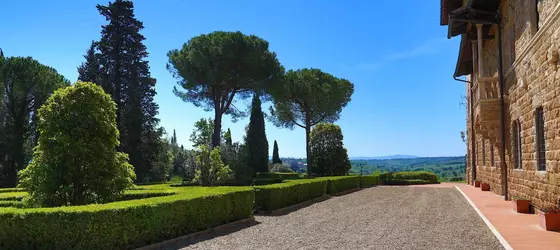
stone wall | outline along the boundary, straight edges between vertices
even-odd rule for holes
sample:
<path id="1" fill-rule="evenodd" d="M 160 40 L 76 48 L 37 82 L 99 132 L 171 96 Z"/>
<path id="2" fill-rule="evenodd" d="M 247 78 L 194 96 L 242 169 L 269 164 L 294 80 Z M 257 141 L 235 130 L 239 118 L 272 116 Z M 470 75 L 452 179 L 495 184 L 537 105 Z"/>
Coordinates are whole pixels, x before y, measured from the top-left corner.
<path id="1" fill-rule="evenodd" d="M 520 195 L 530 197 L 532 204 L 539 208 L 558 204 L 560 196 L 560 129 L 560 65 L 548 63 L 553 51 L 560 52 L 560 3 L 556 0 L 541 0 L 538 5 L 539 11 L 539 31 L 534 30 L 530 21 L 530 14 L 525 5 L 529 1 L 521 0 L 502 1 L 501 10 L 503 18 L 503 58 L 507 101 L 506 130 L 506 163 L 508 171 L 508 189 L 510 197 Z M 486 140 L 486 162 L 482 158 L 482 146 L 483 140 L 481 135 L 476 135 L 477 179 L 490 185 L 493 192 L 500 194 L 502 190 L 501 177 L 501 159 L 498 147 L 489 145 L 490 141 Z M 546 148 L 546 171 L 538 171 L 537 166 L 535 144 L 535 120 L 534 115 L 535 109 L 540 106 L 544 108 Z M 497 76 L 498 57 L 497 39 L 485 40 L 483 52 L 484 69 L 487 76 Z M 522 169 L 514 169 L 512 150 L 512 125 L 515 120 L 519 120 L 521 124 Z M 490 165 L 490 147 L 494 148 L 494 166 Z M 494 27 L 493 33 L 497 36 L 497 31 Z M 473 149 L 469 148 L 470 155 Z"/>

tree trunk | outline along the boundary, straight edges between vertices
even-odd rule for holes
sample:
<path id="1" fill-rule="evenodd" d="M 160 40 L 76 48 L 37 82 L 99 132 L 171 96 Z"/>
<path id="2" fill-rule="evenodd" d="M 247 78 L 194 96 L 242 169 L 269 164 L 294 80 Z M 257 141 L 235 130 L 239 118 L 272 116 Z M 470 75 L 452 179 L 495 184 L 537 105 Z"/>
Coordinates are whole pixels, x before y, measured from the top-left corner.
<path id="1" fill-rule="evenodd" d="M 212 148 L 220 146 L 221 138 L 221 120 L 222 116 L 221 111 L 217 108 L 215 108 L 214 127 L 214 129 L 212 139 Z"/>
<path id="2" fill-rule="evenodd" d="M 312 177 L 311 169 L 312 167 L 312 161 L 310 143 L 310 127 L 309 123 L 306 123 L 306 129 L 305 127 L 306 133 L 306 148 L 307 166 L 307 171 L 308 177 Z"/>

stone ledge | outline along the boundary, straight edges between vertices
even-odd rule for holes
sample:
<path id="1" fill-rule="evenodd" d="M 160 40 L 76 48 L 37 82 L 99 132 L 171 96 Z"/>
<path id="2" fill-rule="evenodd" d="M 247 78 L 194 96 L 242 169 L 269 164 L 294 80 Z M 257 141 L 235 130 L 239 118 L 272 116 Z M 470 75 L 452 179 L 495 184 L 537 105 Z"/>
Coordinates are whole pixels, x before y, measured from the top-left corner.
<path id="1" fill-rule="evenodd" d="M 244 219 L 233 222 L 226 224 L 221 225 L 208 229 L 190 234 L 178 237 L 160 242 L 145 246 L 134 249 L 137 250 L 152 250 L 165 249 L 171 246 L 180 242 L 189 241 L 193 241 L 199 238 L 203 238 L 204 236 L 208 236 L 212 234 L 218 234 L 228 232 L 237 228 L 241 228 L 248 227 L 252 225 L 256 224 L 255 217 Z"/>
<path id="2" fill-rule="evenodd" d="M 272 216 L 276 216 L 285 215 L 292 212 L 297 210 L 311 205 L 315 203 L 321 202 L 328 199 L 330 195 L 327 195 L 299 203 L 286 207 L 271 211 L 259 211 L 258 213 L 259 215 Z"/>
<path id="3" fill-rule="evenodd" d="M 347 190 L 334 194 L 330 195 L 333 196 L 340 196 L 355 192 L 360 190 L 362 189 L 358 187 L 358 188 L 351 189 Z"/>

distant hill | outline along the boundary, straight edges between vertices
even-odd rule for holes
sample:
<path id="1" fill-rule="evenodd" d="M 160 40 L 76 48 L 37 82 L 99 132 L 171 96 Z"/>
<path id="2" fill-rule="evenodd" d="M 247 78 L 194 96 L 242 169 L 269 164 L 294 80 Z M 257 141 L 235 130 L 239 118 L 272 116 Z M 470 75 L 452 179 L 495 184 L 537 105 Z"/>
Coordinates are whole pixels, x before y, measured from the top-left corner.
<path id="1" fill-rule="evenodd" d="M 407 159 L 420 158 L 419 156 L 407 155 L 391 155 L 389 156 L 368 157 L 349 157 L 351 161 L 352 160 L 381 160 L 400 159 Z"/>
<path id="2" fill-rule="evenodd" d="M 441 180 L 449 180 L 452 178 L 462 177 L 463 179 L 465 175 L 465 156 L 441 157 L 417 157 L 409 156 L 409 158 L 402 158 L 402 155 L 395 156 L 386 156 L 394 159 L 382 159 L 378 156 L 377 159 L 364 157 L 357 157 L 351 160 L 352 167 L 350 172 L 355 173 L 369 174 L 377 171 L 384 172 L 411 171 L 428 171 L 436 173 Z"/>

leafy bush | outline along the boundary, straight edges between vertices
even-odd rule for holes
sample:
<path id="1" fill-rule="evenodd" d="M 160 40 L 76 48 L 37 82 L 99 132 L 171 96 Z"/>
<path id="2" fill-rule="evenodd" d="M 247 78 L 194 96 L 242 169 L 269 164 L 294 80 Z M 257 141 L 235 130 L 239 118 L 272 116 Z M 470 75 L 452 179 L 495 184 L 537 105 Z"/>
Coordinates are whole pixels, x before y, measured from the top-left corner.
<path id="1" fill-rule="evenodd" d="M 312 164 L 310 172 L 314 175 L 319 176 L 342 176 L 347 174 L 351 167 L 347 152 L 342 142 L 343 136 L 340 127 L 334 124 L 320 123 L 314 127 L 310 134 L 311 138 L 310 144 L 311 150 Z"/>
<path id="2" fill-rule="evenodd" d="M 262 211 L 270 211 L 296 204 L 326 195 L 328 180 L 326 179 L 306 179 L 304 180 L 295 180 L 283 183 L 261 186 L 255 186 L 255 208 Z"/>
<path id="3" fill-rule="evenodd" d="M 360 176 L 360 187 L 365 188 L 363 187 L 368 187 L 377 185 L 381 184 L 380 177 L 379 175 L 362 175 L 364 176 Z"/>
<path id="4" fill-rule="evenodd" d="M 207 186 L 212 186 L 223 183 L 231 178 L 231 169 L 223 163 L 220 153 L 220 148 L 216 147 L 211 150 L 207 145 L 202 145 L 197 153 L 197 167 L 194 182 L 198 182 L 200 185 Z"/>
<path id="5" fill-rule="evenodd" d="M 320 179 L 324 179 L 328 180 L 328 184 L 327 193 L 333 195 L 331 194 L 335 194 L 348 190 L 358 188 L 360 187 L 360 177 L 356 175 L 357 176 L 346 176 L 328 177 L 318 178 Z"/>
<path id="6" fill-rule="evenodd" d="M 74 85 L 55 91 L 38 111 L 38 144 L 34 151 L 32 163 L 25 169 L 20 172 L 20 186 L 26 189 L 29 193 L 29 201 L 34 204 L 44 206 L 77 205 L 111 201 L 120 196 L 126 188 L 132 186 L 135 176 L 133 168 L 128 162 L 128 155 L 117 152 L 115 148 L 119 145 L 119 132 L 116 126 L 116 105 L 108 94 L 99 86 L 91 83 L 78 82 Z"/>
<path id="7" fill-rule="evenodd" d="M 438 178 L 436 174 L 430 172 L 420 171 L 418 172 L 394 172 L 384 173 L 380 175 L 381 180 L 383 184 L 394 185 L 422 184 L 427 184 L 438 183 Z M 415 181 L 409 181 L 413 179 Z M 418 181 L 422 179 L 424 181 Z"/>
<path id="8" fill-rule="evenodd" d="M 280 163 L 275 163 L 277 164 L 270 164 L 269 169 L 270 167 L 270 172 L 288 173 L 294 172 L 290 167 L 289 165 Z"/>
<path id="9" fill-rule="evenodd" d="M 10 207 L 0 208 L 0 228 L 5 229 L 0 231 L 0 249 L 130 249 L 195 232 L 252 216 L 254 196 L 254 191 L 248 187 L 183 187 L 168 189 L 178 193 L 173 195 L 136 200 L 122 201 L 105 204 L 98 204 L 83 206 L 68 206 L 52 208 L 39 208 L 21 209 Z"/>

